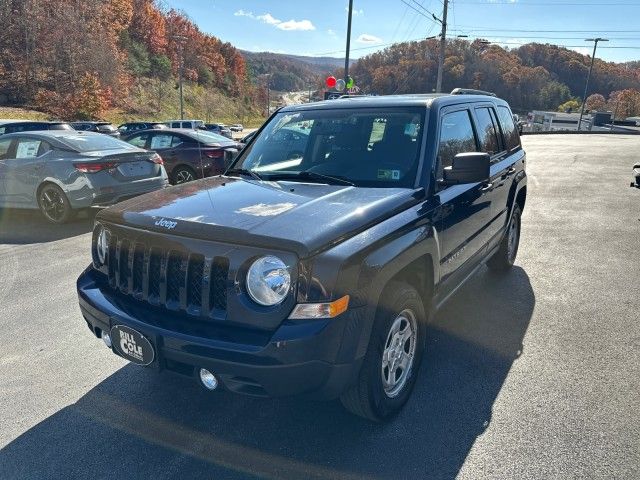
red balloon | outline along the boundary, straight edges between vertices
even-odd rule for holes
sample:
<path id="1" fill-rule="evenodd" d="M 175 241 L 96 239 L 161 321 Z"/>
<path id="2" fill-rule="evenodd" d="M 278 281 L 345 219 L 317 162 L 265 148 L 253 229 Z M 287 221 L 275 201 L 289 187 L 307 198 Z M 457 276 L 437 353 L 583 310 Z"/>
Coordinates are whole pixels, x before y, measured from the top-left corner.
<path id="1" fill-rule="evenodd" d="M 330 76 L 326 78 L 326 83 L 327 87 L 332 88 L 334 88 L 336 85 L 337 80 L 336 79 L 334 76 Z"/>

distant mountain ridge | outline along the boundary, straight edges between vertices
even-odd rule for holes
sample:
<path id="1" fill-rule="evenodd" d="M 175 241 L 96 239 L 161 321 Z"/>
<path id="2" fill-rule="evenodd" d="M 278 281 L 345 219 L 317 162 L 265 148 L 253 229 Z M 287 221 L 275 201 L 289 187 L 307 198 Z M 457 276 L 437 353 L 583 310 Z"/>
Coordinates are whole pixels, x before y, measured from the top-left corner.
<path id="1" fill-rule="evenodd" d="M 256 83 L 259 77 L 266 74 L 270 75 L 270 85 L 274 90 L 283 91 L 296 91 L 306 89 L 310 86 L 317 86 L 326 76 L 334 74 L 344 67 L 344 58 L 332 57 L 316 57 L 268 52 L 260 52 L 240 51 L 245 59 L 250 78 Z M 355 64 L 355 60 L 349 63 Z"/>

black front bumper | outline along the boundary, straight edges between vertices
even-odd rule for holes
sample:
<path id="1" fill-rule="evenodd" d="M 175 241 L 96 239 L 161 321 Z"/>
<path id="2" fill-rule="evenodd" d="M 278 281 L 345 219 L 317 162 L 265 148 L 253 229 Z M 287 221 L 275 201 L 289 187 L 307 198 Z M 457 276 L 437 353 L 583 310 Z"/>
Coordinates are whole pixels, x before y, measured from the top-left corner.
<path id="1" fill-rule="evenodd" d="M 355 380 L 363 358 L 356 358 L 357 345 L 363 340 L 359 337 L 369 329 L 364 328 L 364 306 L 329 320 L 286 321 L 274 332 L 263 332 L 193 320 L 180 318 L 178 312 L 159 311 L 101 285 L 99 273 L 89 267 L 79 278 L 77 284 L 81 312 L 92 332 L 98 337 L 115 325 L 126 325 L 138 331 L 150 341 L 155 351 L 155 359 L 149 367 L 197 378 L 200 367 L 216 374 L 224 388 L 239 393 L 257 396 L 281 396 L 307 393 L 316 398 L 336 398 Z"/>

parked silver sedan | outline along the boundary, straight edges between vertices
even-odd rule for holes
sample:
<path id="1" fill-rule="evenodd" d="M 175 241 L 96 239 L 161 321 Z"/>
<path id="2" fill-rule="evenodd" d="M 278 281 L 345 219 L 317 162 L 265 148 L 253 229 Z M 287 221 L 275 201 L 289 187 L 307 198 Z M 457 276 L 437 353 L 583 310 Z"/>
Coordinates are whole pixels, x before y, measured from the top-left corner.
<path id="1" fill-rule="evenodd" d="M 0 207 L 35 209 L 40 209 L 46 219 L 53 223 L 64 223 L 73 216 L 74 210 L 97 206 L 106 206 L 138 195 L 165 187 L 169 183 L 162 159 L 158 154 L 135 147 L 123 141 L 99 133 L 58 130 L 7 134 L 0 137 Z"/>

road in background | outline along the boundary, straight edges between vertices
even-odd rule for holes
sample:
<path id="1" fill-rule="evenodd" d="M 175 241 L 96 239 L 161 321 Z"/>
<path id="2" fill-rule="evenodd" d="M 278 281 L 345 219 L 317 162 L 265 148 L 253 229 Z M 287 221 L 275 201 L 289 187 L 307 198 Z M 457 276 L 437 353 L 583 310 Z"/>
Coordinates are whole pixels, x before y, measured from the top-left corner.
<path id="1" fill-rule="evenodd" d="M 76 305 L 75 278 L 90 262 L 91 217 L 61 228 L 47 225 L 36 214 L 0 213 L 0 478 L 5 479 L 89 478 L 380 478 L 640 478 L 640 362 L 640 316 L 638 305 L 640 234 L 640 190 L 630 188 L 632 162 L 640 148 L 640 138 L 628 136 L 554 136 L 524 137 L 528 158 L 529 188 L 522 229 L 522 241 L 515 268 L 505 276 L 493 276 L 485 268 L 452 298 L 429 329 L 428 345 L 414 395 L 397 418 L 385 425 L 375 425 L 348 414 L 337 402 L 315 402 L 300 398 L 256 399 L 219 392 L 206 392 L 194 382 L 136 367 L 113 355 L 88 330 Z"/>

